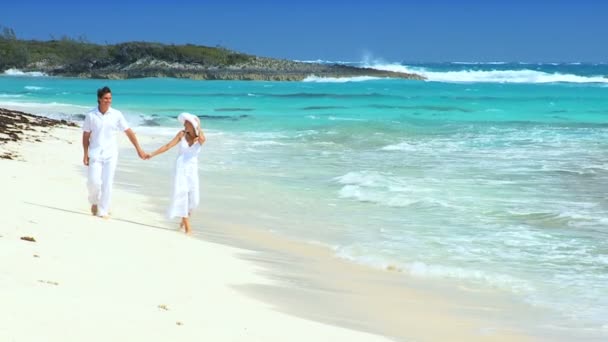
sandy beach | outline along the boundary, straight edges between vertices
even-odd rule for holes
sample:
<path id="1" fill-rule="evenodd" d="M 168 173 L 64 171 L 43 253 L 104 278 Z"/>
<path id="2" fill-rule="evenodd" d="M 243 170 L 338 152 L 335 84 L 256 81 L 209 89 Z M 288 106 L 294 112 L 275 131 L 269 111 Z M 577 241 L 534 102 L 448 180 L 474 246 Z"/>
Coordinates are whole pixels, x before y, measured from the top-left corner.
<path id="1" fill-rule="evenodd" d="M 507 311 L 508 305 L 484 304 L 481 296 L 474 300 L 449 298 L 449 292 L 439 291 L 425 282 L 405 281 L 398 272 L 374 270 L 338 259 L 325 249 L 254 231 L 244 234 L 241 228 L 216 219 L 206 222 L 214 228 L 189 238 L 164 219 L 153 198 L 114 186 L 111 219 L 105 220 L 89 215 L 79 127 L 60 126 L 46 128 L 32 127 L 24 129 L 27 139 L 6 140 L 0 146 L 0 154 L 11 158 L 0 158 L 2 224 L 0 228 L 0 256 L 6 262 L 0 263 L 0 300 L 3 316 L 0 322 L 0 341 L 106 341 L 111 339 L 142 341 L 367 341 L 397 340 L 402 341 L 524 341 L 536 339 L 505 324 L 500 319 L 517 313 Z M 128 144 L 125 137 L 120 136 L 121 144 Z"/>

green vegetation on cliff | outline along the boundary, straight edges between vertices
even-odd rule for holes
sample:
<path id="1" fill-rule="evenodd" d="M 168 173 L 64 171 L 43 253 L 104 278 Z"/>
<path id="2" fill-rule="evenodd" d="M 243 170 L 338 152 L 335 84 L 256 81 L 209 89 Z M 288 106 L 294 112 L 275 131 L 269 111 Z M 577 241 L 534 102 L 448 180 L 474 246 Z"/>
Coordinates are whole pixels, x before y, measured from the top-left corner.
<path id="1" fill-rule="evenodd" d="M 261 57 L 235 52 L 225 48 L 190 45 L 170 45 L 146 42 L 130 42 L 111 45 L 102 45 L 90 43 L 84 38 L 77 39 L 66 37 L 44 41 L 18 39 L 13 29 L 3 27 L 0 36 L 0 72 L 13 68 L 25 71 L 41 71 L 51 75 L 79 77 L 103 78 L 173 77 L 199 79 L 267 80 L 301 80 L 311 75 L 322 77 L 341 77 L 366 76 L 423 79 L 419 75 L 348 66 L 307 63 Z"/>

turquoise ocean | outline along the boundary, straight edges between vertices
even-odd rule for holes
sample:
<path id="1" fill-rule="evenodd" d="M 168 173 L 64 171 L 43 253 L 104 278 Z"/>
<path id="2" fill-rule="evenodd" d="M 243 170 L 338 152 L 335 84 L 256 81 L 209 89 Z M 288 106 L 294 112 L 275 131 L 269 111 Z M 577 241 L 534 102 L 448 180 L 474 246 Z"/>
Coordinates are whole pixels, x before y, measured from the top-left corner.
<path id="1" fill-rule="evenodd" d="M 330 79 L 313 76 L 301 82 L 205 81 L 170 79 L 99 80 L 60 78 L 11 70 L 0 76 L 0 106 L 52 117 L 82 121 L 83 115 L 96 104 L 96 89 L 106 84 L 113 89 L 114 107 L 122 111 L 137 132 L 171 138 L 180 127 L 175 117 L 183 111 L 199 115 L 209 140 L 200 157 L 202 205 L 230 211 L 244 224 L 333 248 L 337 256 L 373 267 L 397 269 L 410 276 L 500 291 L 546 315 L 545 326 L 583 339 L 598 340 L 608 337 L 608 64 L 561 63 L 493 63 L 389 64 L 375 63 L 373 67 L 424 74 L 429 81 L 366 78 Z M 161 169 L 172 165 L 152 164 Z"/>

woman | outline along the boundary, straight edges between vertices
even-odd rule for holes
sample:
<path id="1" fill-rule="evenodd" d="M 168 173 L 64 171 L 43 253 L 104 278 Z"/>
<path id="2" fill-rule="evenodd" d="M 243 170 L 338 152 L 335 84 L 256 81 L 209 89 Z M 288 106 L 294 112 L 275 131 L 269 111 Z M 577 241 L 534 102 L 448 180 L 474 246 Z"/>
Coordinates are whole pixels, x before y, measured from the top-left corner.
<path id="1" fill-rule="evenodd" d="M 181 217 L 180 228 L 185 229 L 186 234 L 191 234 L 191 228 L 189 218 L 193 209 L 197 207 L 199 202 L 198 155 L 202 145 L 206 139 L 200 126 L 200 122 L 199 118 L 192 114 L 186 113 L 182 113 L 178 116 L 178 120 L 184 124 L 184 130 L 180 131 L 172 140 L 149 155 L 149 159 L 166 151 L 179 144 L 179 151 L 175 167 L 172 202 L 169 211 L 169 218 Z"/>

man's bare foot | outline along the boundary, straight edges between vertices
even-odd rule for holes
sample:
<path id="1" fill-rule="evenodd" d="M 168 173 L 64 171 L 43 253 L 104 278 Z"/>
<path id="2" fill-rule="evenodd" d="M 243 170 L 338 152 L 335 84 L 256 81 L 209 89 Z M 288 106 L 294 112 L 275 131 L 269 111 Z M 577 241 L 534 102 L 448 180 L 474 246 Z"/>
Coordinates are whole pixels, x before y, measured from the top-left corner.
<path id="1" fill-rule="evenodd" d="M 91 205 L 91 211 L 92 215 L 96 216 L 98 211 L 98 208 L 96 204 L 92 204 L 94 205 Z"/>
<path id="2" fill-rule="evenodd" d="M 100 215 L 102 214 L 96 215 L 99 217 L 105 220 L 107 220 L 111 218 L 111 214 L 109 212 L 104 215 Z"/>

